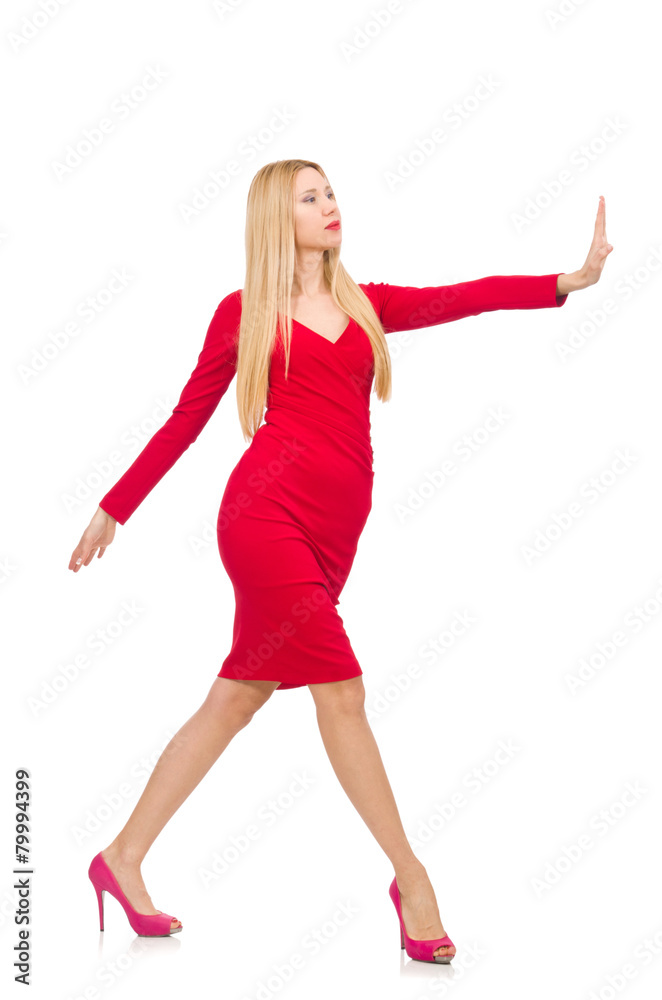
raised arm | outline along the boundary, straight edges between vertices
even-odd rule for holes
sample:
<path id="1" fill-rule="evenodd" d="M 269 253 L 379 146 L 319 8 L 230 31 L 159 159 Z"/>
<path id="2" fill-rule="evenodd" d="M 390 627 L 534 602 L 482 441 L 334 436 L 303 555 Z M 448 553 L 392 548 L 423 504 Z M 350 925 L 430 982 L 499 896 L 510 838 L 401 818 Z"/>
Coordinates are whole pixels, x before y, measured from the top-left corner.
<path id="1" fill-rule="evenodd" d="M 188 447 L 194 442 L 213 413 L 236 373 L 237 337 L 241 313 L 241 299 L 239 290 L 231 293 L 220 302 L 211 321 L 195 368 L 190 376 L 170 417 L 148 442 L 129 468 L 100 501 L 99 507 L 121 524 L 125 523 L 138 506 Z"/>
<path id="2" fill-rule="evenodd" d="M 432 326 L 488 311 L 503 309 L 530 309 L 563 306 L 569 294 L 557 295 L 557 279 L 562 272 L 540 276 L 524 275 L 490 276 L 449 285 L 417 287 L 372 282 L 361 286 L 372 302 L 386 333 Z"/>

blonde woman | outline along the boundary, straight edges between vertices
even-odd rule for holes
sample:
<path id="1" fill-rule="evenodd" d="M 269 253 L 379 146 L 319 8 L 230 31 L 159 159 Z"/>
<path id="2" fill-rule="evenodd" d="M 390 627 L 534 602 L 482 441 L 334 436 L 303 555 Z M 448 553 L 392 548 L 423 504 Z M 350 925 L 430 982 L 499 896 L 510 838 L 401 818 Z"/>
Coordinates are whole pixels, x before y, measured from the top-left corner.
<path id="1" fill-rule="evenodd" d="M 181 921 L 155 908 L 141 876 L 141 863 L 156 837 L 236 735 L 275 692 L 307 685 L 314 699 L 321 738 L 340 783 L 393 866 L 395 874 L 389 890 L 400 924 L 400 942 L 411 958 L 448 964 L 456 950 L 444 931 L 432 884 L 408 841 L 364 707 L 362 672 L 336 608 L 372 505 L 373 465 L 369 409 L 372 386 L 382 402 L 392 396 L 388 333 L 426 327 L 495 309 L 531 309 L 562 306 L 570 292 L 597 282 L 611 247 L 606 240 L 604 198 L 600 199 L 593 240 L 586 262 L 579 271 L 538 276 L 493 276 L 447 286 L 413 287 L 354 282 L 340 261 L 341 215 L 332 187 L 318 163 L 297 159 L 266 164 L 253 178 L 247 199 L 245 287 L 225 295 L 214 313 L 196 365 L 171 415 L 101 502 L 68 565 L 74 573 L 105 553 L 115 534 L 206 425 L 235 375 L 239 420 L 248 446 L 230 475 L 220 505 L 217 526 L 219 554 L 233 585 L 236 602 L 232 644 L 204 702 L 166 747 L 124 829 L 90 862 L 89 875 L 97 894 L 102 930 L 104 893 L 108 891 L 121 903 L 134 930 L 141 935 L 166 935 L 182 930 Z"/>

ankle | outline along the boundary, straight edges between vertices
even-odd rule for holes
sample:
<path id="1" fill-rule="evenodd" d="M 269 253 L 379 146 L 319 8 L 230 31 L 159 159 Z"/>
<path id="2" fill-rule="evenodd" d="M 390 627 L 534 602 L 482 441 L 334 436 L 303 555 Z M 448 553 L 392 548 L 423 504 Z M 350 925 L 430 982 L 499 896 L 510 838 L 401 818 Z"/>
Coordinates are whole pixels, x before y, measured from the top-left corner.
<path id="1" fill-rule="evenodd" d="M 140 867 L 145 855 L 130 845 L 124 843 L 117 839 L 103 849 L 103 855 L 109 860 L 111 859 L 122 866 L 131 867 Z"/>
<path id="2" fill-rule="evenodd" d="M 428 879 L 427 872 L 424 865 L 418 859 L 414 858 L 404 863 L 394 866 L 397 883 L 400 890 L 404 887 L 424 881 Z"/>

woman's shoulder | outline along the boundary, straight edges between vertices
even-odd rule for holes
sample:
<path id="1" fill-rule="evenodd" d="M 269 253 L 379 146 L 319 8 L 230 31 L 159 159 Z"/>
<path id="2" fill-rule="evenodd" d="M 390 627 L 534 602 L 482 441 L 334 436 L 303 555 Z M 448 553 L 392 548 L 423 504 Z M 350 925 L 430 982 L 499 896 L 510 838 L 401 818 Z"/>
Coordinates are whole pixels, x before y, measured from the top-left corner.
<path id="1" fill-rule="evenodd" d="M 227 294 L 221 299 L 216 308 L 215 314 L 218 318 L 231 319 L 241 313 L 241 289 L 237 289 Z"/>

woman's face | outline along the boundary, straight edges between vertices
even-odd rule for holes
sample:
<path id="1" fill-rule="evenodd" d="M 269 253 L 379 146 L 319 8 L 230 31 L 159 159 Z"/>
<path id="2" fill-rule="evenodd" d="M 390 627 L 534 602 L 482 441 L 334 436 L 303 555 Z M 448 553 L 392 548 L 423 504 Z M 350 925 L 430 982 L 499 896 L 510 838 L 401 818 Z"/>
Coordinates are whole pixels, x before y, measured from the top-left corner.
<path id="1" fill-rule="evenodd" d="M 340 213 L 331 187 L 323 176 L 314 167 L 305 167 L 298 171 L 295 178 L 295 243 L 298 250 L 324 250 L 339 246 L 342 240 L 340 222 Z M 333 222 L 339 223 L 336 228 L 326 228 Z"/>

